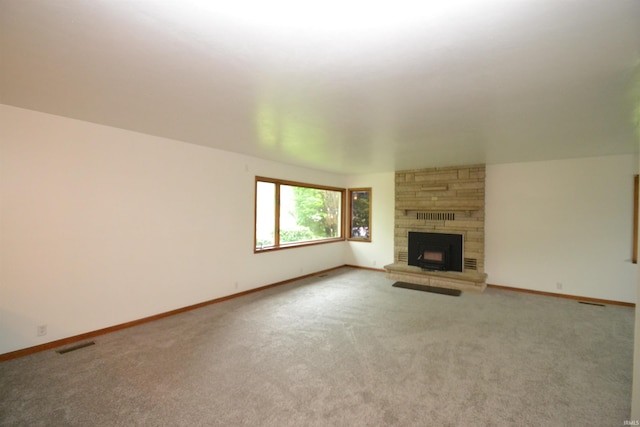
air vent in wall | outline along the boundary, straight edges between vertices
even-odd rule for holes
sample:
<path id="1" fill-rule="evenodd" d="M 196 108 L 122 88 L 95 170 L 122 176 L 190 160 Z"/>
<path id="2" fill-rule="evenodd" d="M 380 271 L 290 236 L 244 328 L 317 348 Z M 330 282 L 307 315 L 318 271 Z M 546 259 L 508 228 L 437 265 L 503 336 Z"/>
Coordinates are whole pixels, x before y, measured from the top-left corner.
<path id="1" fill-rule="evenodd" d="M 477 270 L 477 259 L 469 258 L 464 258 L 464 269 L 469 270 Z"/>
<path id="2" fill-rule="evenodd" d="M 398 261 L 401 262 L 408 262 L 408 252 L 406 251 L 400 251 L 398 254 Z"/>
<path id="3" fill-rule="evenodd" d="M 416 220 L 441 221 L 451 221 L 455 220 L 455 213 L 451 212 L 416 212 Z"/>

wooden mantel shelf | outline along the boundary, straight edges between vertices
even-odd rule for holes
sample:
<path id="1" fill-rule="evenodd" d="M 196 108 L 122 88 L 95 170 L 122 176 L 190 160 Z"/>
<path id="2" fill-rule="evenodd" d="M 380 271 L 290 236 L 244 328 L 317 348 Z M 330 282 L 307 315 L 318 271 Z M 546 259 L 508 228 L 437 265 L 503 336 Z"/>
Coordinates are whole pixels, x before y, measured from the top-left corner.
<path id="1" fill-rule="evenodd" d="M 416 212 L 455 212 L 470 213 L 480 211 L 483 209 L 481 208 L 470 208 L 448 207 L 430 207 L 410 208 L 406 208 L 400 209 L 405 216 L 409 215 Z"/>
<path id="2" fill-rule="evenodd" d="M 407 211 L 428 211 L 432 210 L 447 211 L 469 211 L 484 210 L 484 200 L 480 201 L 457 201 L 459 202 L 448 200 L 450 201 L 436 201 L 400 202 L 396 203 L 396 209 Z"/>
<path id="3" fill-rule="evenodd" d="M 418 267 L 408 265 L 405 263 L 395 263 L 384 266 L 387 273 L 387 278 L 392 280 L 437 287 L 455 289 L 479 293 L 483 292 L 486 287 L 487 274 L 474 272 L 453 272 L 425 271 Z"/>

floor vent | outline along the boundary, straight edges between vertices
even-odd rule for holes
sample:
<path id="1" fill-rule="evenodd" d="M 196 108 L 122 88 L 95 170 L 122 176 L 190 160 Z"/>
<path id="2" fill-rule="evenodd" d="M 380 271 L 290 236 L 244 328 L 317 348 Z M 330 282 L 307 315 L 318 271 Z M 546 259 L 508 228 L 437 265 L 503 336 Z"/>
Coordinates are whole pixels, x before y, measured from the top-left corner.
<path id="1" fill-rule="evenodd" d="M 451 212 L 416 212 L 416 220 L 439 221 L 455 221 L 455 213 Z"/>
<path id="2" fill-rule="evenodd" d="M 398 261 L 401 262 L 408 262 L 408 252 L 406 251 L 400 251 L 398 254 Z"/>
<path id="3" fill-rule="evenodd" d="M 461 296 L 462 290 L 437 287 L 403 282 L 396 282 L 391 286 L 395 287 L 416 290 L 421 291 L 441 294 L 453 296 Z"/>
<path id="4" fill-rule="evenodd" d="M 605 307 L 605 304 L 596 303 L 583 301 L 577 301 L 581 304 L 597 306 Z"/>
<path id="5" fill-rule="evenodd" d="M 477 259 L 469 258 L 464 258 L 464 269 L 469 270 L 477 270 Z"/>
<path id="6" fill-rule="evenodd" d="M 73 351 L 81 349 L 90 346 L 94 345 L 96 343 L 93 341 L 87 341 L 89 342 L 85 342 L 81 343 L 68 347 L 55 351 L 60 354 L 64 354 Z"/>

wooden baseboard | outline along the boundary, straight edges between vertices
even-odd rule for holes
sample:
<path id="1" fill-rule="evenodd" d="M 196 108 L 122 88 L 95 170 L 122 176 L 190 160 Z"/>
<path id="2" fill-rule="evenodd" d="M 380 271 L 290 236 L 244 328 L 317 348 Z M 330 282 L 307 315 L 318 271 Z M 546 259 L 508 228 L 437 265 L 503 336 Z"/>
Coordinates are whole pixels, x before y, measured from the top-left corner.
<path id="1" fill-rule="evenodd" d="M 70 337 L 53 341 L 39 345 L 22 349 L 7 353 L 0 354 L 0 362 L 1 362 L 68 345 L 94 338 L 98 336 L 139 325 L 203 307 L 274 287 L 282 285 L 306 278 L 321 275 L 345 267 L 368 270 L 385 273 L 387 270 L 346 264 L 282 281 L 215 299 L 173 310 L 155 315 Z M 616 301 L 598 299 L 561 294 L 488 284 L 486 287 L 534 294 L 558 297 L 594 303 L 617 305 L 631 307 L 635 307 L 636 304 Z"/>
<path id="2" fill-rule="evenodd" d="M 309 277 L 321 275 L 346 266 L 340 266 L 304 275 L 238 293 L 173 310 L 147 317 L 101 329 L 53 341 L 39 345 L 22 349 L 7 353 L 0 354 L 0 362 L 2 362 L 40 352 L 90 339 L 102 335 L 146 323 L 189 311 L 242 296 L 289 283 Z"/>
<path id="3" fill-rule="evenodd" d="M 365 267 L 356 265 L 349 264 L 345 264 L 344 267 L 346 267 L 358 269 L 368 270 L 370 271 L 381 272 L 385 273 L 386 271 L 385 269 L 369 267 Z"/>
<path id="4" fill-rule="evenodd" d="M 630 307 L 635 307 L 637 304 L 631 303 L 601 299 L 563 294 L 548 292 L 511 287 L 491 284 L 487 284 L 487 288 L 493 288 L 532 294 L 562 298 L 585 302 L 609 305 L 614 305 Z"/>

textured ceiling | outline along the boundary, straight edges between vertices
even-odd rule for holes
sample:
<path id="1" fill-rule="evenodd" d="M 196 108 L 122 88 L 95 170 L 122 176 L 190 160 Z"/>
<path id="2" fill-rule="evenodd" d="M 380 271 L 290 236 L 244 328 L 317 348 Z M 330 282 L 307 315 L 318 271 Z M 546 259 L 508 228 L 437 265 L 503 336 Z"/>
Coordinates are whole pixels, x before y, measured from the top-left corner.
<path id="1" fill-rule="evenodd" d="M 633 100 L 631 89 L 640 56 L 640 1 L 460 1 L 393 2 L 393 6 L 344 8 L 350 2 L 306 2 L 288 10 L 294 21 L 274 20 L 285 12 L 277 10 L 282 0 L 255 9 L 245 0 L 231 13 L 208 1 L 0 0 L 0 103 L 31 109 L 336 173 L 363 173 L 438 166 L 544 160 L 638 152 L 632 121 Z"/>

